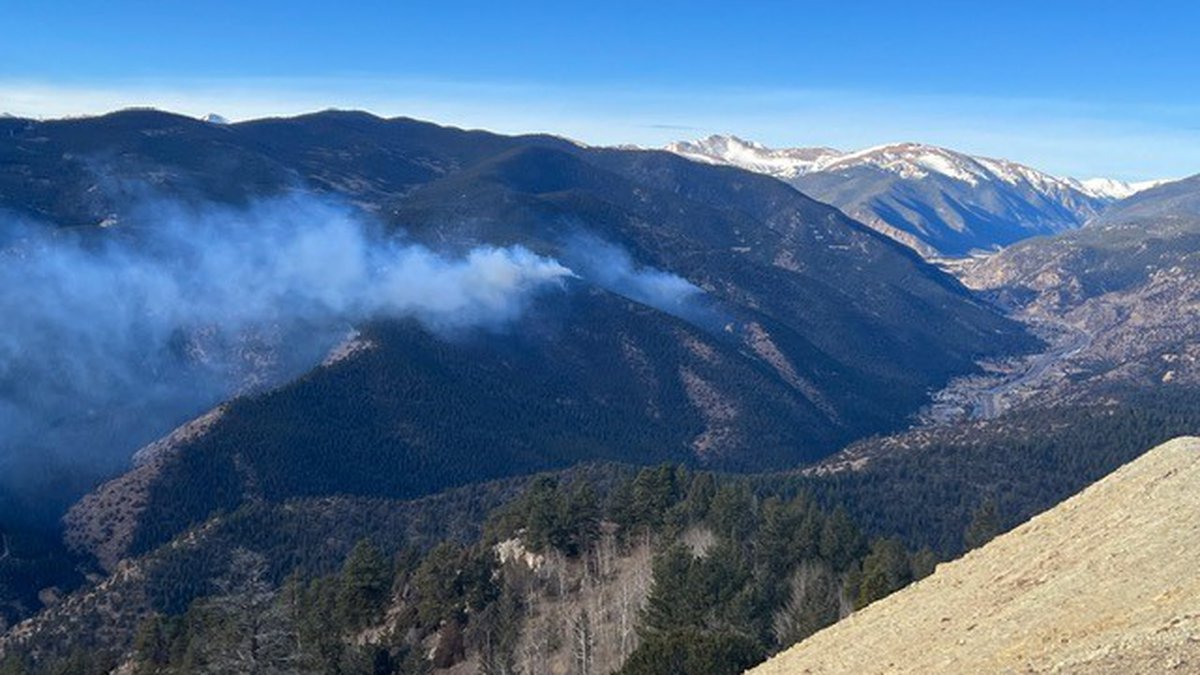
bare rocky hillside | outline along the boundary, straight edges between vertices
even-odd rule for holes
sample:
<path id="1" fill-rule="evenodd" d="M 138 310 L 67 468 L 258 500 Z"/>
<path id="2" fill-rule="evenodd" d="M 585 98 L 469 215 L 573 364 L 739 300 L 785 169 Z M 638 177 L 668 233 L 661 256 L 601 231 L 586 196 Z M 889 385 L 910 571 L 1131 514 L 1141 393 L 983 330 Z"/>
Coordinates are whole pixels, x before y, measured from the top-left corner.
<path id="1" fill-rule="evenodd" d="M 1194 386 L 1200 379 L 1200 353 L 1196 345 L 1196 321 L 1200 306 L 1200 258 L 1196 253 L 1200 240 L 1200 176 L 1154 188 L 1118 204 L 1087 226 L 1058 236 L 1027 240 L 967 267 L 961 276 L 968 286 L 989 293 L 1018 310 L 1016 316 L 1036 325 L 1057 326 L 1062 335 L 1049 341 L 1062 348 L 1016 398 L 1039 397 L 1043 400 L 1073 398 L 1118 387 Z"/>
<path id="2" fill-rule="evenodd" d="M 1175 439 L 1154 449 L 1069 500 L 956 561 L 941 565 L 932 576 L 876 603 L 786 651 L 751 672 L 762 675 L 789 673 L 1081 673 L 1200 672 L 1200 519 L 1200 438 Z"/>

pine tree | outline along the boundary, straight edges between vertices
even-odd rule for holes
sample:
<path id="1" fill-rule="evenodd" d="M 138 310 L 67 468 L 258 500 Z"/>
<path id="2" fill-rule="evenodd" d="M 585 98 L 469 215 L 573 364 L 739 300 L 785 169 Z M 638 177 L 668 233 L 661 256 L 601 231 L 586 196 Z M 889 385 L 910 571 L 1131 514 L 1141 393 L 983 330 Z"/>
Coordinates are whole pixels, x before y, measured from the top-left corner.
<path id="1" fill-rule="evenodd" d="M 543 476 L 535 479 L 527 489 L 523 497 L 523 504 L 525 511 L 525 530 L 522 538 L 526 546 L 535 551 L 543 551 L 549 548 L 561 548 L 566 546 L 567 534 L 563 527 L 564 515 L 567 511 L 567 506 L 555 479 Z"/>
<path id="2" fill-rule="evenodd" d="M 522 607 L 517 592 L 508 584 L 502 584 L 499 597 L 476 615 L 469 624 L 469 641 L 475 645 L 479 655 L 479 666 L 481 675 L 511 675 L 516 672 L 514 653 L 519 640 L 522 620 Z"/>
<path id="3" fill-rule="evenodd" d="M 569 496 L 564 503 L 564 513 L 562 519 L 562 527 L 565 531 L 563 552 L 571 556 L 577 556 L 585 553 L 598 538 L 601 518 L 598 499 L 590 484 L 584 481 L 578 481 L 572 488 Z"/>
<path id="4" fill-rule="evenodd" d="M 694 475 L 688 489 L 686 499 L 688 517 L 692 523 L 704 520 L 707 516 L 717 489 L 713 475 L 707 472 L 701 472 Z"/>
<path id="5" fill-rule="evenodd" d="M 753 638 L 737 632 L 720 630 L 704 630 L 693 628 L 682 628 L 650 637 L 637 648 L 621 671 L 622 675 L 736 675 L 761 662 L 765 655 L 763 649 Z"/>
<path id="6" fill-rule="evenodd" d="M 348 556 L 341 572 L 338 602 L 340 615 L 347 628 L 351 630 L 359 629 L 378 619 L 389 598 L 392 581 L 390 564 L 373 544 L 366 538 L 357 543 Z"/>
<path id="7" fill-rule="evenodd" d="M 911 567 L 906 549 L 898 538 L 878 539 L 871 545 L 871 552 L 863 559 L 862 578 L 856 605 L 860 608 L 886 596 L 908 584 L 912 579 Z"/>
<path id="8" fill-rule="evenodd" d="M 974 511 L 971 521 L 964 533 L 964 544 L 968 550 L 980 547 L 1002 532 L 1002 528 L 997 505 L 993 499 L 986 499 L 981 506 Z"/>
<path id="9" fill-rule="evenodd" d="M 631 510 L 634 516 L 635 524 L 656 528 L 662 524 L 664 516 L 679 498 L 676 471 L 671 465 L 665 464 L 641 470 L 633 482 Z"/>
<path id="10" fill-rule="evenodd" d="M 934 572 L 939 561 L 937 556 L 929 547 L 924 547 L 911 557 L 912 576 L 914 580 L 919 580 L 928 576 Z"/>
<path id="11" fill-rule="evenodd" d="M 822 529 L 819 547 L 821 557 L 831 564 L 835 571 L 845 570 L 856 559 L 860 556 L 864 545 L 862 536 L 844 508 L 839 505 L 826 520 Z"/>
<path id="12" fill-rule="evenodd" d="M 733 542 L 741 542 L 754 533 L 754 522 L 755 508 L 753 496 L 745 483 L 739 482 L 734 484 L 725 484 L 718 489 L 711 504 L 708 520 L 718 536 Z"/>
<path id="13" fill-rule="evenodd" d="M 793 538 L 798 526 L 794 512 L 777 497 L 772 497 L 765 500 L 762 505 L 761 524 L 755 537 L 754 545 L 756 562 L 760 567 L 777 572 L 781 576 L 795 564 L 799 558 L 794 546 Z"/>
<path id="14" fill-rule="evenodd" d="M 445 620 L 457 617 L 462 608 L 459 585 L 463 553 L 461 549 L 449 542 L 443 542 L 431 550 L 413 574 L 413 588 L 417 597 L 416 618 L 421 625 L 428 627 L 435 627 Z"/>
<path id="15" fill-rule="evenodd" d="M 690 551 L 683 544 L 675 544 L 661 553 L 655 561 L 651 590 L 645 609 L 639 632 L 649 634 L 668 631 L 676 627 L 698 623 L 699 618 L 693 606 L 692 594 L 700 594 L 700 590 L 692 587 L 692 568 L 695 560 Z"/>

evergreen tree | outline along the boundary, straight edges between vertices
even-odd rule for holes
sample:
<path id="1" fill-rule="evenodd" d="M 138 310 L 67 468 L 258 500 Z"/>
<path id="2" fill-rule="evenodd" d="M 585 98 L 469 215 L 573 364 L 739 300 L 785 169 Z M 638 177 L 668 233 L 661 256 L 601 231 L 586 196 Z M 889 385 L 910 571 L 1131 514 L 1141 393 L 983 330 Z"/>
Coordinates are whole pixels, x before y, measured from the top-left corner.
<path id="1" fill-rule="evenodd" d="M 765 656 L 764 650 L 754 639 L 739 633 L 727 631 L 714 631 L 691 628 L 682 628 L 649 637 L 636 649 L 620 672 L 623 675 L 736 675 L 762 661 Z"/>
<path id="2" fill-rule="evenodd" d="M 821 557 L 831 564 L 835 571 L 845 570 L 856 559 L 860 556 L 864 545 L 863 537 L 845 509 L 840 504 L 825 521 L 821 534 L 819 548 Z"/>
<path id="3" fill-rule="evenodd" d="M 776 497 L 770 497 L 762 503 L 761 524 L 755 536 L 755 561 L 760 567 L 777 571 L 780 577 L 795 564 L 799 558 L 793 538 L 798 528 L 798 519 L 793 509 Z"/>
<path id="4" fill-rule="evenodd" d="M 368 539 L 361 539 L 348 555 L 341 572 L 338 602 L 339 614 L 348 630 L 357 630 L 379 619 L 389 599 L 392 582 L 392 566 Z"/>
<path id="5" fill-rule="evenodd" d="M 450 542 L 443 542 L 430 551 L 414 573 L 413 578 L 413 587 L 417 597 L 416 613 L 418 622 L 423 626 L 436 627 L 444 620 L 456 617 L 461 608 L 459 592 L 459 581 L 462 552 L 460 548 Z"/>
<path id="6" fill-rule="evenodd" d="M 566 535 L 562 537 L 564 546 L 560 549 L 569 556 L 577 556 L 585 552 L 598 539 L 601 517 L 598 499 L 590 484 L 585 481 L 577 481 L 573 486 L 568 497 L 564 502 L 564 512 L 561 523 Z"/>
<path id="7" fill-rule="evenodd" d="M 525 530 L 522 540 L 531 550 L 541 551 L 551 548 L 564 548 L 567 543 L 567 534 L 563 527 L 563 518 L 567 508 L 556 480 L 550 477 L 540 477 L 535 479 L 527 489 L 523 497 L 523 503 L 525 511 Z"/>
<path id="8" fill-rule="evenodd" d="M 642 623 L 639 632 L 649 635 L 659 632 L 665 632 L 677 627 L 698 624 L 701 618 L 693 594 L 698 595 L 703 591 L 692 587 L 692 567 L 695 560 L 690 551 L 683 544 L 675 544 L 663 551 L 655 560 L 651 590 L 643 615 Z"/>
<path id="9" fill-rule="evenodd" d="M 345 649 L 338 611 L 338 600 L 340 585 L 336 577 L 327 577 L 314 580 L 307 588 L 300 592 L 294 613 L 303 650 L 302 659 L 309 669 L 318 672 L 338 672 Z"/>
<path id="10" fill-rule="evenodd" d="M 699 522 L 704 520 L 707 516 L 717 489 L 715 480 L 712 474 L 707 472 L 699 472 L 693 475 L 686 497 L 687 513 L 690 522 Z"/>
<path id="11" fill-rule="evenodd" d="M 870 552 L 863 561 L 861 583 L 859 587 L 856 606 L 860 608 L 886 596 L 908 584 L 913 579 L 908 554 L 901 541 L 897 538 L 877 539 L 872 545 Z"/>
<path id="12" fill-rule="evenodd" d="M 934 572 L 939 561 L 936 554 L 929 547 L 924 547 L 914 554 L 911 558 L 911 567 L 913 580 L 919 580 L 928 576 Z"/>
<path id="13" fill-rule="evenodd" d="M 465 551 L 461 559 L 461 567 L 455 585 L 462 607 L 469 612 L 479 611 L 491 604 L 500 594 L 500 589 L 497 584 L 497 560 L 492 549 L 470 549 Z"/>
<path id="14" fill-rule="evenodd" d="M 709 513 L 708 521 L 719 536 L 733 542 L 743 542 L 754 533 L 755 519 L 754 497 L 745 482 L 723 484 L 717 491 L 713 499 Z"/>
<path id="15" fill-rule="evenodd" d="M 512 585 L 506 583 L 501 585 L 501 591 L 496 601 L 481 610 L 470 624 L 468 636 L 471 643 L 475 645 L 479 655 L 479 663 L 481 675 L 510 675 L 515 672 L 514 653 L 519 640 L 523 609 L 518 595 Z"/>
<path id="16" fill-rule="evenodd" d="M 971 520 L 964 533 L 964 544 L 968 550 L 981 547 L 1003 531 L 997 505 L 993 499 L 987 499 L 974 512 Z"/>
<path id="17" fill-rule="evenodd" d="M 675 468 L 667 463 L 659 466 L 641 470 L 633 482 L 632 491 L 632 510 L 635 524 L 655 528 L 661 525 L 666 514 L 679 498 L 679 492 Z"/>

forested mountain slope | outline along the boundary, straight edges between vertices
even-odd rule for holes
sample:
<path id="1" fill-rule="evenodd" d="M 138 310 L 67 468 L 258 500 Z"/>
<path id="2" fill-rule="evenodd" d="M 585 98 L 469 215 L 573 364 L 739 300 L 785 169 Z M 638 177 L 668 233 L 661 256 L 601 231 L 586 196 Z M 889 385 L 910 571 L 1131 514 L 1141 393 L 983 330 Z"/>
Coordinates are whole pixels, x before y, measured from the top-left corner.
<path id="1" fill-rule="evenodd" d="M 551 137 L 506 137 L 345 111 L 223 125 L 136 109 L 96 118 L 45 122 L 11 119 L 0 121 L 0 205 L 12 220 L 55 225 L 63 238 L 102 248 L 117 240 L 135 247 L 166 213 L 203 212 L 216 202 L 234 224 L 242 213 L 310 197 L 343 204 L 370 226 L 452 256 L 483 246 L 521 246 L 570 268 L 575 277 L 534 298 L 505 326 L 462 330 L 449 337 L 418 322 L 384 318 L 361 322 L 358 345 L 286 387 L 264 378 L 201 433 L 186 437 L 147 469 L 109 485 L 72 515 L 73 527 L 87 523 L 76 542 L 90 552 L 117 532 L 136 550 L 149 550 L 210 513 L 251 500 L 327 494 L 411 497 L 474 481 L 597 459 L 672 460 L 740 470 L 786 467 L 828 454 L 853 438 L 898 428 L 945 380 L 974 369 L 976 359 L 1033 347 L 1037 341 L 908 250 L 771 178 L 724 167 L 703 166 L 663 152 L 592 149 Z M 207 392 L 200 398 L 174 397 L 169 408 L 119 418 L 146 427 L 128 438 L 160 435 L 220 401 Z M 196 350 L 167 348 L 164 353 L 182 369 L 150 364 L 151 386 L 121 394 L 124 402 L 173 382 Z M 255 364 L 304 353 L 297 339 L 329 328 L 288 333 L 249 355 Z M 100 434 L 86 434 L 93 454 L 125 458 L 136 448 Z M 68 399 L 57 415 L 71 424 L 73 405 L 93 411 L 94 401 Z"/>
<path id="2" fill-rule="evenodd" d="M 932 553 L 908 551 L 897 539 L 868 540 L 841 509 L 827 511 L 803 495 L 780 498 L 756 496 L 745 477 L 698 472 L 665 465 L 637 470 L 593 465 L 565 473 L 470 486 L 414 501 L 327 497 L 252 504 L 214 517 L 157 549 L 127 560 L 109 577 L 75 593 L 0 637 L 0 667 L 93 673 L 118 667 L 140 673 L 191 673 L 288 669 L 292 672 L 359 673 L 547 672 L 583 669 L 599 673 L 674 673 L 673 660 L 688 661 L 688 672 L 733 673 L 839 617 L 852 606 L 868 603 L 932 569 Z M 882 561 L 905 568 L 900 578 L 878 570 Z"/>
<path id="3" fill-rule="evenodd" d="M 328 659 L 341 659 L 340 673 L 370 672 L 372 659 L 405 673 L 456 667 L 477 672 L 488 659 L 502 658 L 522 672 L 544 672 L 547 663 L 574 668 L 576 639 L 592 645 L 596 673 L 627 666 L 627 673 L 732 673 L 927 573 L 933 561 L 953 556 L 1054 505 L 1166 437 L 1200 428 L 1194 397 L 1088 409 L 1061 409 L 874 441 L 890 449 L 852 470 L 820 470 L 746 476 L 709 474 L 670 467 L 586 466 L 555 475 L 476 484 L 415 500 L 313 496 L 276 502 L 257 500 L 213 516 L 163 545 L 124 560 L 114 572 L 78 590 L 11 631 L 0 647 L 14 660 L 33 659 L 36 673 L 73 663 L 76 673 L 102 672 L 123 659 L 142 660 L 147 669 L 221 667 L 230 645 L 256 636 L 309 647 L 257 652 L 261 664 L 300 661 L 316 672 L 329 672 Z M 355 614 L 337 598 L 352 589 L 351 552 L 363 538 L 384 558 L 373 569 L 393 580 L 392 596 L 374 594 L 366 614 Z M 483 584 L 474 572 L 454 583 L 432 571 L 498 569 L 497 585 Z M 357 639 L 348 627 L 383 621 Z M 499 633 L 487 633 L 497 612 L 507 617 Z M 650 601 L 659 603 L 653 615 L 639 610 Z"/>
<path id="4" fill-rule="evenodd" d="M 15 216 L 72 228 L 105 225 L 101 236 L 120 236 L 121 227 L 154 227 L 157 214 L 144 208 L 145 199 L 246 204 L 267 195 L 302 190 L 350 201 L 414 240 L 453 251 L 481 244 L 520 244 L 563 261 L 587 282 L 651 307 L 657 303 L 626 278 L 643 269 L 675 275 L 703 292 L 699 302 L 712 312 L 689 312 L 683 320 L 725 340 L 793 391 L 801 407 L 818 408 L 820 421 L 802 423 L 815 437 L 796 457 L 830 451 L 821 438 L 847 438 L 896 424 L 918 406 L 926 391 L 956 373 L 970 370 L 979 356 L 1033 345 L 1020 329 L 974 300 L 957 283 L 839 213 L 764 177 L 724 168 L 699 166 L 666 153 L 594 150 L 549 137 L 508 138 L 401 119 L 385 120 L 358 113 L 328 112 L 296 118 L 216 125 L 153 111 L 127 111 L 98 118 L 50 122 L 4 119 L 5 176 L 0 176 L 0 206 Z M 658 304 L 657 309 L 678 315 L 688 309 Z M 574 293 L 575 305 L 597 295 Z"/>

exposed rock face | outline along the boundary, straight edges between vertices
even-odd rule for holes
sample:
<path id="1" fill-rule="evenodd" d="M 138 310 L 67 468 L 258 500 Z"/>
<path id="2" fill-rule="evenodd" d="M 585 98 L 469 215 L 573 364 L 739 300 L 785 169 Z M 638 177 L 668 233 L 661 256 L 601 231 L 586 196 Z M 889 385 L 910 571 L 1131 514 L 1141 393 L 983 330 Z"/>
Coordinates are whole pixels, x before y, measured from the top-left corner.
<path id="1" fill-rule="evenodd" d="M 1159 446 L 1062 504 L 958 560 L 940 566 L 932 576 L 870 606 L 774 658 L 751 672 L 763 675 L 790 673 L 959 673 L 1038 672 L 1077 673 L 1200 672 L 1200 528 L 1200 438 L 1181 438 Z"/>
<path id="2" fill-rule="evenodd" d="M 1106 385 L 1144 387 L 1193 386 L 1200 382 L 1200 348 L 1196 345 L 1200 318 L 1200 257 L 1195 253 L 1200 245 L 1200 176 L 1149 190 L 1121 203 L 1085 228 L 1053 237 L 1023 242 L 966 269 L 962 279 L 968 286 L 997 295 L 1001 300 L 1020 308 L 1020 314 L 1031 320 L 1070 327 L 1068 332 L 1087 334 L 1087 344 L 1064 360 L 1057 377 L 1046 378 L 1039 386 L 1053 398 L 1065 398 L 1073 391 L 1104 391 Z"/>

